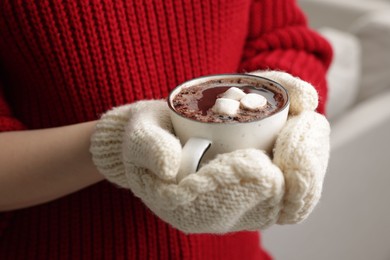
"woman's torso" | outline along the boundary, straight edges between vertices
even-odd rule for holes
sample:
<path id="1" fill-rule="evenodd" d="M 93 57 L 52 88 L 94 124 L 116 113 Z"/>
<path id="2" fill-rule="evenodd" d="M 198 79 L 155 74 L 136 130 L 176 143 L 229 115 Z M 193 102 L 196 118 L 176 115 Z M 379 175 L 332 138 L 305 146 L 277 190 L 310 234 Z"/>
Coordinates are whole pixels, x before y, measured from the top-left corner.
<path id="1" fill-rule="evenodd" d="M 1 0 L 0 5 L 0 66 L 5 95 L 14 115 L 29 129 L 34 129 L 65 125 L 97 119 L 102 113 L 112 107 L 142 99 L 164 98 L 172 88 L 185 80 L 202 75 L 237 71 L 247 32 L 250 0 L 189 1 L 163 0 L 116 1 L 112 0 L 98 1 L 11 1 Z M 0 234 L 0 259 L 236 259 L 257 259 L 263 255 L 259 247 L 259 238 L 257 232 L 244 232 L 222 236 L 210 235 L 186 235 L 172 228 L 154 216 L 130 191 L 119 189 L 104 181 L 79 192 L 46 204 L 0 215 L 4 224 Z"/>

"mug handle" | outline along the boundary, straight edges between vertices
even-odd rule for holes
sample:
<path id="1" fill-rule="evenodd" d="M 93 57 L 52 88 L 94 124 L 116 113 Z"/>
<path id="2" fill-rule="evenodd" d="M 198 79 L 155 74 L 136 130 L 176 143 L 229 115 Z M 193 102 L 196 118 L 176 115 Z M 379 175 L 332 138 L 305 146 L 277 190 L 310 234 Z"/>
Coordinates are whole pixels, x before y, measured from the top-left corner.
<path id="1" fill-rule="evenodd" d="M 192 173 L 194 173 L 198 170 L 200 162 L 203 156 L 208 149 L 211 145 L 212 141 L 202 138 L 196 137 L 192 137 L 184 144 L 182 151 L 182 155 L 181 162 L 179 170 L 177 177 L 177 182 L 180 182 L 183 178 Z"/>

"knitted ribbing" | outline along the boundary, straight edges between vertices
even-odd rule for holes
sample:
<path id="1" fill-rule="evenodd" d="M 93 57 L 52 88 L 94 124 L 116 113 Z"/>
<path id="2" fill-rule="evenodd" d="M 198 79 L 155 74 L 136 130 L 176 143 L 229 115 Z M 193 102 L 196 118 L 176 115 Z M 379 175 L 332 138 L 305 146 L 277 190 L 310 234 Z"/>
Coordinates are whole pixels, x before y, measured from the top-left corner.
<path id="1" fill-rule="evenodd" d="M 293 0 L 234 0 L 230 1 L 218 0 L 201 1 L 151 0 L 119 1 L 103 0 L 84 1 L 72 0 L 66 1 L 2 0 L 0 6 L 0 79 L 3 89 L 0 93 L 0 127 L 1 131 L 42 128 L 94 120 L 110 108 L 137 100 L 165 97 L 172 88 L 184 81 L 201 75 L 242 71 L 251 71 L 264 68 L 283 69 L 312 83 L 319 91 L 321 99 L 319 110 L 323 112 L 326 95 L 325 73 L 330 57 L 329 45 L 320 37 L 305 27 L 305 20 Z M 238 233 L 226 236 L 193 235 L 187 236 L 172 228 L 156 217 L 137 199 L 128 191 L 118 189 L 111 184 L 104 182 L 81 191 L 44 205 L 7 213 L 0 213 L 0 259 L 230 259 L 261 259 L 257 233 Z"/>

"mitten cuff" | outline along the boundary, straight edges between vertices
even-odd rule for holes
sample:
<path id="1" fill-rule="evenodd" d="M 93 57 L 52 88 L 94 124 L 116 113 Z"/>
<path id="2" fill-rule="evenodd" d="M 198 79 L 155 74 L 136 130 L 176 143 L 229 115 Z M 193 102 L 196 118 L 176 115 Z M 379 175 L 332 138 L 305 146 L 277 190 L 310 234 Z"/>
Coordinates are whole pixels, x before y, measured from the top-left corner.
<path id="1" fill-rule="evenodd" d="M 128 124 L 129 118 L 130 105 L 124 105 L 126 106 L 117 107 L 105 113 L 97 123 L 94 134 L 92 135 L 91 140 L 90 152 L 91 152 L 93 161 L 99 172 L 105 176 L 110 181 L 122 187 L 128 187 L 124 174 L 125 170 L 122 160 L 122 144 L 126 125 Z"/>

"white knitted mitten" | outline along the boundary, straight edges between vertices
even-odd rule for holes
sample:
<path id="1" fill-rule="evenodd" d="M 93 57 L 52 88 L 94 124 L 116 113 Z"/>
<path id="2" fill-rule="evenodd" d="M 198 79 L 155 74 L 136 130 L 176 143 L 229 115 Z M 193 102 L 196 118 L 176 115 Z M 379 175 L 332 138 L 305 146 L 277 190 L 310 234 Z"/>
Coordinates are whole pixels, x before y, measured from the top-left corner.
<path id="1" fill-rule="evenodd" d="M 131 188 L 129 183 L 131 172 L 126 171 L 126 166 L 131 165 L 135 165 L 140 168 L 149 170 L 155 174 L 160 178 L 167 181 L 176 179 L 177 170 L 180 164 L 181 154 L 181 146 L 180 142 L 172 133 L 172 126 L 166 101 L 162 100 L 152 100 L 150 101 L 140 101 L 133 104 L 116 107 L 104 114 L 98 122 L 94 133 L 91 139 L 91 145 L 90 150 L 93 156 L 93 160 L 99 171 L 110 181 L 124 188 Z"/>
<path id="2" fill-rule="evenodd" d="M 313 111 L 317 105 L 317 93 L 311 85 L 282 72 L 271 72 L 275 75 L 262 75 L 281 83 L 289 90 L 291 101 L 291 114 L 285 126 L 280 133 L 275 145 L 273 160 L 260 150 L 246 149 L 220 155 L 205 165 L 196 173 L 188 175 L 178 183 L 175 178 L 180 165 L 181 147 L 179 142 L 172 134 L 168 108 L 165 101 L 144 101 L 113 109 L 102 117 L 91 140 L 91 151 L 95 164 L 103 175 L 112 182 L 129 189 L 137 196 L 159 217 L 173 226 L 187 233 L 223 233 L 244 230 L 255 230 L 265 228 L 273 224 L 296 223 L 306 218 L 318 201 L 321 193 L 323 180 L 327 166 L 329 149 L 329 124 L 325 118 Z"/>
<path id="3" fill-rule="evenodd" d="M 317 204 L 321 196 L 323 183 L 329 159 L 330 145 L 330 125 L 326 118 L 318 113 L 314 112 L 318 105 L 318 95 L 314 87 L 309 83 L 287 73 L 279 71 L 257 71 L 249 73 L 251 74 L 272 79 L 282 85 L 288 90 L 291 103 L 290 102 L 289 118 L 284 128 L 278 136 L 274 149 L 273 163 L 279 167 L 283 172 L 286 186 L 283 201 L 283 207 L 278 220 L 277 224 L 292 224 L 300 222 L 307 218 Z"/>

